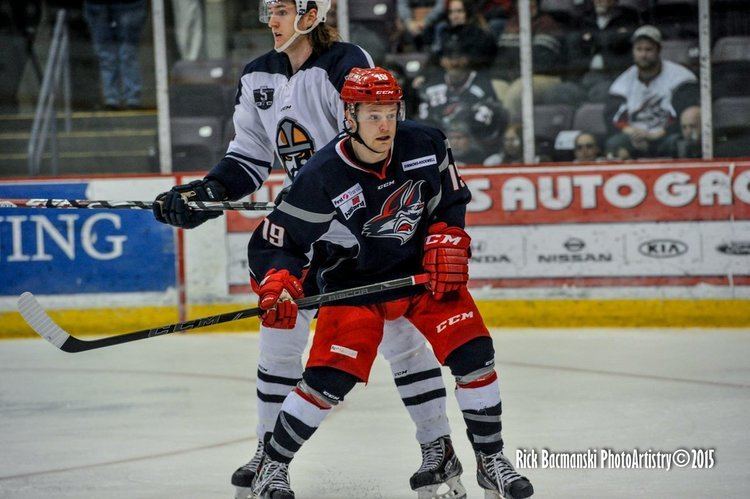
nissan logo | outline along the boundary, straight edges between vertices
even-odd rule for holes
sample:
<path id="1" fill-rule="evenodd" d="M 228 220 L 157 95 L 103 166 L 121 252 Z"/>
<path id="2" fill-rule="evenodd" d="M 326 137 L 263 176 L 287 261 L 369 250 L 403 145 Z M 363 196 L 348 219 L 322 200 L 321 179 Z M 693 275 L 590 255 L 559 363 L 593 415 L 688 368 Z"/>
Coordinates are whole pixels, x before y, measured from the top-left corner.
<path id="1" fill-rule="evenodd" d="M 688 245 L 680 241 L 665 239 L 658 239 L 645 242 L 639 246 L 638 251 L 644 256 L 656 258 L 670 258 L 684 255 L 688 250 Z"/>
<path id="2" fill-rule="evenodd" d="M 579 252 L 585 248 L 585 243 L 583 240 L 576 238 L 569 238 L 563 245 L 565 249 L 571 252 Z"/>

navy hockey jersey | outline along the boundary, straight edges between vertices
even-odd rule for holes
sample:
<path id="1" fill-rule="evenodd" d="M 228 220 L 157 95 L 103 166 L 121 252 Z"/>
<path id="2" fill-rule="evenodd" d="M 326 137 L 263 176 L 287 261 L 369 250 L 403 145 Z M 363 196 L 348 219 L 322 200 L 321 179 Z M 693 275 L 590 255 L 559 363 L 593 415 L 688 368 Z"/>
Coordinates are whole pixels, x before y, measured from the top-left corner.
<path id="1" fill-rule="evenodd" d="M 223 159 L 207 175 L 216 179 L 226 187 L 230 199 L 238 199 L 257 190 L 268 176 L 274 163 L 282 164 L 288 175 L 288 182 L 314 153 L 334 138 L 343 128 L 343 106 L 339 96 L 346 75 L 355 67 L 372 67 L 373 63 L 368 53 L 358 46 L 349 43 L 335 42 L 330 49 L 319 55 L 313 54 L 294 75 L 287 55 L 273 50 L 249 63 L 245 68 L 238 87 L 234 116 L 235 137 L 231 142 Z"/>
<path id="2" fill-rule="evenodd" d="M 325 241 L 326 256 L 314 275 L 309 275 L 306 279 L 316 279 L 321 293 L 404 277 L 422 272 L 423 246 L 428 227 L 435 222 L 443 221 L 452 226 L 464 227 L 466 205 L 471 197 L 454 164 L 445 135 L 439 130 L 409 121 L 399 123 L 390 155 L 378 172 L 354 159 L 347 144 L 351 139 L 345 136 L 337 138 L 317 153 L 298 174 L 284 200 L 253 234 L 248 249 L 251 276 L 259 282 L 269 269 L 285 269 L 300 277 L 316 241 Z M 371 297 L 360 297 L 345 303 L 360 304 L 393 299 L 418 292 L 415 288 L 407 288 Z"/>

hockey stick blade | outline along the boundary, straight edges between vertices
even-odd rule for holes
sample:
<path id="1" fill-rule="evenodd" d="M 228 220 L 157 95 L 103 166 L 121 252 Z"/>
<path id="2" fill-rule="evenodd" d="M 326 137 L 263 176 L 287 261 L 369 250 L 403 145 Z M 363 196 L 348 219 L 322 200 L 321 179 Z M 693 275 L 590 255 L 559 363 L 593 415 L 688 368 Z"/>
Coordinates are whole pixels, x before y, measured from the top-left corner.
<path id="1" fill-rule="evenodd" d="M 239 310 L 159 327 L 91 340 L 80 340 L 64 330 L 52 320 L 32 293 L 26 291 L 18 298 L 18 309 L 25 321 L 34 331 L 60 350 L 71 353 L 75 353 L 188 330 L 261 315 L 264 311 L 258 307 Z M 299 308 L 314 308 L 319 305 L 393 289 L 416 285 L 427 284 L 428 274 L 419 274 L 413 276 L 342 290 L 302 298 L 296 301 Z"/>

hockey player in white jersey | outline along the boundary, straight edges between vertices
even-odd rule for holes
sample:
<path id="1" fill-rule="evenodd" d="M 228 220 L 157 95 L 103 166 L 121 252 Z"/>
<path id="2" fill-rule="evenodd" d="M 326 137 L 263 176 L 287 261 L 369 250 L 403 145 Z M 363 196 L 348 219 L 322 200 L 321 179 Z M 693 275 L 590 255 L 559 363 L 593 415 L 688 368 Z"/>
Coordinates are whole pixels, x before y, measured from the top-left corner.
<path id="1" fill-rule="evenodd" d="M 234 115 L 235 137 L 223 159 L 202 180 L 179 186 L 157 197 L 155 216 L 159 221 L 183 228 L 193 228 L 221 214 L 217 212 L 191 211 L 185 203 L 189 200 L 236 200 L 257 190 L 269 175 L 275 157 L 285 169 L 287 186 L 310 157 L 339 133 L 344 124 L 344 111 L 339 96 L 346 75 L 352 67 L 373 67 L 371 57 L 359 46 L 335 41 L 338 36 L 335 30 L 324 23 L 330 0 L 288 0 L 278 1 L 260 0 L 260 20 L 267 24 L 274 38 L 274 50 L 254 60 L 246 66 L 240 79 Z M 431 490 L 449 479 L 455 484 L 453 498 L 466 497 L 458 478 L 462 470 L 452 447 L 445 407 L 446 393 L 437 361 L 422 337 L 407 320 L 395 322 L 386 333 L 379 351 L 389 361 L 400 396 L 417 428 L 416 436 L 422 451 L 422 464 L 411 480 L 412 489 Z M 264 436 L 270 435 L 283 401 L 303 375 L 301 357 L 308 340 L 310 323 L 316 311 L 304 310 L 292 322 L 293 329 L 278 330 L 290 326 L 288 319 L 278 323 L 275 317 L 267 316 L 261 328 L 257 377 L 258 445 L 253 459 L 233 473 L 232 483 L 237 489 L 237 497 L 246 497 L 262 457 Z M 306 294 L 316 294 L 306 284 Z"/>

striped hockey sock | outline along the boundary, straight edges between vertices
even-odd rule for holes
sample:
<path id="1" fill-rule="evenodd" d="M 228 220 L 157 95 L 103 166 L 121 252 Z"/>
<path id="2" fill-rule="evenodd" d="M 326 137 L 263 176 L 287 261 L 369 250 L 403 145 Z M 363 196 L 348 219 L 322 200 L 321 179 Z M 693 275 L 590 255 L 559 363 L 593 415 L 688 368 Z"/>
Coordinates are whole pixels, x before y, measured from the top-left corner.
<path id="1" fill-rule="evenodd" d="M 283 403 L 270 440 L 266 443 L 265 450 L 269 457 L 275 461 L 289 463 L 300 448 L 315 432 L 332 407 L 297 387 L 288 395 Z"/>
<path id="2" fill-rule="evenodd" d="M 301 366 L 292 366 L 286 369 L 279 369 L 279 366 L 275 366 L 274 374 L 269 374 L 263 371 L 259 368 L 257 372 L 257 404 L 258 420 L 257 433 L 260 440 L 265 434 L 272 431 L 284 401 L 301 379 Z M 298 377 L 286 377 L 282 375 L 277 375 L 281 373 Z"/>
<path id="3" fill-rule="evenodd" d="M 458 383 L 456 389 L 456 397 L 465 421 L 469 438 L 475 451 L 480 451 L 485 454 L 493 454 L 503 450 L 503 442 L 501 434 L 502 427 L 501 418 L 502 410 L 497 375 L 494 370 L 487 375 L 467 383 Z"/>

